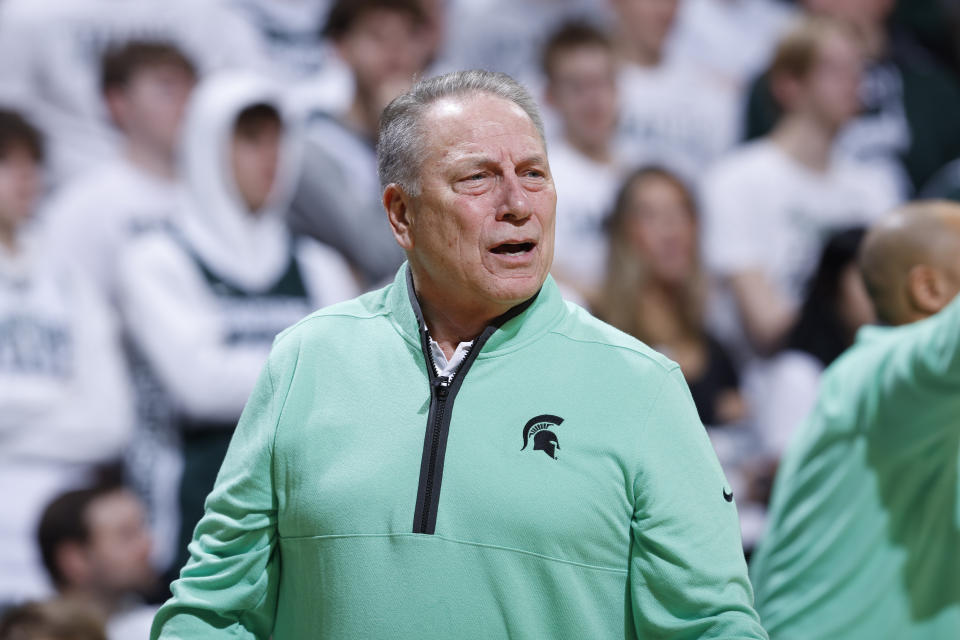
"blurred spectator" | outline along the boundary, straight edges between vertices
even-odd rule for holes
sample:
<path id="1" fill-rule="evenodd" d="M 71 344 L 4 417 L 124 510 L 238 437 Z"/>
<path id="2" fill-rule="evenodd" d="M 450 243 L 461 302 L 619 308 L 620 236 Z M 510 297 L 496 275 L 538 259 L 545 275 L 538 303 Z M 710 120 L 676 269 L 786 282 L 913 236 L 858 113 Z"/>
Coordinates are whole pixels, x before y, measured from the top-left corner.
<path id="1" fill-rule="evenodd" d="M 143 604 L 142 597 L 156 587 L 157 577 L 150 563 L 150 535 L 146 525 L 144 506 L 133 492 L 118 484 L 102 484 L 89 488 L 69 491 L 56 498 L 44 511 L 37 532 L 37 537 L 44 564 L 61 597 L 89 608 L 107 621 L 107 635 L 112 640 L 146 640 L 156 607 Z"/>
<path id="2" fill-rule="evenodd" d="M 40 187 L 41 140 L 37 131 L 15 112 L 1 110 L 0 115 L 0 497 L 0 603 L 46 596 L 50 592 L 32 536 L 41 511 L 51 497 L 85 479 L 93 464 L 118 456 L 127 442 L 132 421 L 129 395 L 117 333 L 106 303 L 80 274 L 59 267 L 38 235 L 29 226 Z"/>
<path id="3" fill-rule="evenodd" d="M 177 551 L 183 556 L 194 525 L 203 512 L 203 501 L 212 486 L 234 426 L 266 358 L 274 336 L 316 308 L 354 296 L 357 288 L 347 267 L 338 254 L 312 240 L 292 236 L 282 219 L 296 176 L 296 132 L 282 120 L 277 91 L 253 75 L 224 72 L 202 82 L 191 99 L 183 133 L 182 166 L 187 193 L 169 229 L 143 235 L 126 246 L 120 260 L 121 301 L 129 333 L 178 409 L 185 467 L 180 485 L 181 535 Z M 160 449 L 176 445 L 161 434 L 140 434 L 135 445 L 146 451 L 132 472 L 153 482 L 161 493 L 178 480 L 167 471 L 148 468 Z"/>
<path id="4" fill-rule="evenodd" d="M 561 119 L 560 134 L 550 142 L 550 166 L 558 192 L 555 248 L 553 272 L 560 282 L 575 289 L 585 300 L 594 300 L 603 279 L 607 240 L 603 226 L 626 168 L 613 147 L 618 115 L 615 59 L 612 42 L 606 34 L 588 23 L 575 22 L 566 24 L 551 36 L 544 49 L 543 66 L 547 80 L 546 99 Z"/>
<path id="5" fill-rule="evenodd" d="M 815 402 L 822 372 L 853 343 L 856 332 L 861 326 L 875 322 L 875 314 L 857 265 L 858 250 L 865 232 L 861 226 L 834 233 L 825 244 L 816 273 L 811 280 L 797 320 L 788 336 L 785 348 L 765 365 L 763 374 L 753 380 L 762 387 L 749 395 L 756 400 L 754 415 L 767 452 L 776 458 L 781 456 L 796 428 L 809 413 Z"/>
<path id="6" fill-rule="evenodd" d="M 851 24 L 865 47 L 867 66 L 860 87 L 861 113 L 843 129 L 838 141 L 838 152 L 876 166 L 887 174 L 886 180 L 897 186 L 901 200 L 922 187 L 939 168 L 960 155 L 960 120 L 953 116 L 960 108 L 960 86 L 928 52 L 922 48 L 905 32 L 891 32 L 887 25 L 895 0 L 805 0 L 804 4 L 809 12 L 845 20 Z M 780 106 L 772 93 L 769 73 L 757 79 L 751 90 L 747 109 L 745 133 L 748 139 L 766 134 L 775 124 L 780 114 Z"/>
<path id="7" fill-rule="evenodd" d="M 353 74 L 355 87 L 353 102 L 347 111 L 339 116 L 317 113 L 308 125 L 303 173 L 291 211 L 291 221 L 294 228 L 338 249 L 361 271 L 369 284 L 392 274 L 404 258 L 390 231 L 383 208 L 375 154 L 376 134 L 381 111 L 394 98 L 409 86 L 414 76 L 423 69 L 427 54 L 418 38 L 426 16 L 417 0 L 337 0 L 331 8 L 325 32 Z"/>
<path id="8" fill-rule="evenodd" d="M 706 169 L 736 142 L 738 119 L 736 86 L 731 83 L 721 83 L 716 76 L 704 74 L 699 68 L 668 57 L 667 41 L 675 23 L 678 0 L 611 0 L 618 16 L 615 32 L 618 51 L 623 64 L 620 79 L 622 104 L 619 137 L 629 160 L 635 165 L 653 164 L 670 169 L 692 185 L 696 185 Z"/>
<path id="9" fill-rule="evenodd" d="M 195 82 L 195 68 L 181 51 L 168 43 L 133 40 L 108 50 L 102 61 L 101 84 L 105 101 L 113 121 L 122 134 L 122 155 L 79 176 L 55 194 L 45 214 L 45 228 L 57 258 L 90 274 L 103 293 L 116 305 L 118 296 L 118 264 L 121 250 L 137 236 L 169 222 L 177 205 L 179 188 L 176 154 L 185 105 Z M 136 392 L 136 427 L 140 432 L 170 433 L 171 411 L 169 400 L 137 352 L 128 349 L 128 370 Z M 156 520 L 159 514 L 174 512 L 175 496 L 150 491 L 151 485 L 137 475 L 135 484 L 150 507 L 151 523 L 159 540 L 173 540 L 177 525 Z M 179 472 L 179 458 L 158 447 L 147 451 L 135 448 L 127 450 L 128 462 L 138 468 L 148 466 L 175 477 Z M 157 567 L 167 567 L 172 560 L 173 546 L 160 544 L 155 550 Z"/>
<path id="10" fill-rule="evenodd" d="M 815 268 L 823 238 L 833 229 L 870 222 L 898 202 L 892 185 L 870 167 L 833 155 L 836 134 L 856 115 L 863 58 L 853 35 L 843 24 L 823 17 L 804 19 L 787 34 L 778 47 L 770 72 L 772 87 L 785 112 L 769 136 L 738 149 L 719 163 L 706 178 L 703 191 L 705 260 L 710 271 L 718 277 L 727 306 L 716 318 L 719 337 L 734 344 L 741 362 L 778 348 L 796 319 L 805 286 Z"/>
<path id="11" fill-rule="evenodd" d="M 705 279 L 699 265 L 696 207 L 691 193 L 675 174 L 658 168 L 643 168 L 631 175 L 620 190 L 609 226 L 610 257 L 602 296 L 597 312 L 608 322 L 643 341 L 677 362 L 685 376 L 702 422 L 707 425 L 719 425 L 742 420 L 746 414 L 736 370 L 721 345 L 708 334 L 703 320 L 706 292 Z"/>
<path id="12" fill-rule="evenodd" d="M 264 67 L 266 58 L 257 35 L 247 23 L 221 1 L 173 0 L 124 1 L 108 0 L 5 0 L 0 6 L 0 93 L 0 99 L 12 101 L 34 117 L 49 141 L 51 176 L 56 184 L 117 155 L 119 138 L 110 126 L 100 89 L 100 63 L 106 51 L 132 39 L 173 42 L 200 66 L 202 72 L 225 67 Z"/>
<path id="13" fill-rule="evenodd" d="M 791 3 L 781 0 L 683 0 L 680 4 L 676 27 L 668 45 L 670 54 L 713 75 L 718 76 L 741 91 L 766 67 L 778 41 L 798 11 Z"/>
<path id="14" fill-rule="evenodd" d="M 58 599 L 47 602 L 31 602 L 9 609 L 0 619 L 0 640 L 108 640 L 102 619 L 83 604 Z"/>
<path id="15" fill-rule="evenodd" d="M 101 86 L 112 120 L 122 134 L 122 155 L 85 173 L 57 192 L 43 215 L 56 256 L 83 269 L 113 301 L 116 295 L 117 258 L 122 246 L 135 234 L 167 221 L 175 208 L 177 177 L 175 157 L 183 112 L 196 78 L 194 66 L 181 51 L 169 44 L 134 40 L 107 51 L 102 62 Z"/>

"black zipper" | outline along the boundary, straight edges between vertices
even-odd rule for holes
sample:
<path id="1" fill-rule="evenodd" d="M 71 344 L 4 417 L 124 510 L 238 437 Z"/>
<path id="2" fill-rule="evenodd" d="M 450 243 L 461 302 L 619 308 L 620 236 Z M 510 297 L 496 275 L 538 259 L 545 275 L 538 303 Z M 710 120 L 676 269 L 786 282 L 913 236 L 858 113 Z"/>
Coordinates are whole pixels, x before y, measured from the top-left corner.
<path id="1" fill-rule="evenodd" d="M 441 376 L 435 368 L 430 346 L 430 339 L 415 292 L 411 274 L 408 266 L 407 275 L 408 294 L 419 326 L 421 347 L 430 383 L 431 396 L 422 456 L 419 482 L 414 516 L 413 533 L 433 534 L 435 530 L 447 440 L 455 398 L 472 364 L 488 339 L 505 322 L 527 309 L 537 297 L 536 295 L 492 321 L 474 341 L 462 363 L 451 376 Z"/>
<path id="2" fill-rule="evenodd" d="M 443 428 L 447 398 L 449 394 L 450 377 L 439 376 L 431 382 L 432 392 L 431 408 L 434 414 L 431 428 L 428 433 L 430 439 L 429 458 L 427 465 L 426 474 L 423 478 L 423 502 L 417 501 L 420 508 L 419 520 L 415 515 L 414 533 L 433 533 L 435 526 L 435 517 L 436 509 L 432 507 L 435 483 L 439 484 L 442 477 L 438 477 L 437 468 L 441 437 L 446 435 Z M 431 523 L 431 514 L 435 515 Z"/>

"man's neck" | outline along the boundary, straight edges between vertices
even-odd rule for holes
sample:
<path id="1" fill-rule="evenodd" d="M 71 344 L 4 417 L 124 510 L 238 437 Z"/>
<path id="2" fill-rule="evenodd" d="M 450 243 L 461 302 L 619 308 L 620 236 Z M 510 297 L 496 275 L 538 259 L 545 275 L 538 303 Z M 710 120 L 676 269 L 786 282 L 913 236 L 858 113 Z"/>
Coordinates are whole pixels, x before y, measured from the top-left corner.
<path id="1" fill-rule="evenodd" d="M 494 318 L 507 310 L 498 313 L 489 311 L 485 313 L 479 310 L 472 312 L 464 310 L 453 310 L 448 307 L 442 308 L 430 303 L 428 298 L 421 295 L 419 299 L 424 320 L 431 338 L 438 344 L 448 360 L 452 358 L 457 346 L 463 342 L 470 342 L 476 339 Z"/>
<path id="2" fill-rule="evenodd" d="M 812 117 L 808 117 L 801 114 L 786 115 L 770 134 L 771 140 L 784 152 L 790 157 L 802 165 L 814 171 L 824 172 L 829 168 L 832 149 L 836 135 L 836 131 L 830 130 L 815 121 Z"/>
<path id="3" fill-rule="evenodd" d="M 176 176 L 175 162 L 172 154 L 165 154 L 152 149 L 147 145 L 137 143 L 129 140 L 125 150 L 125 156 L 128 161 L 146 174 L 165 180 L 174 180 Z"/>

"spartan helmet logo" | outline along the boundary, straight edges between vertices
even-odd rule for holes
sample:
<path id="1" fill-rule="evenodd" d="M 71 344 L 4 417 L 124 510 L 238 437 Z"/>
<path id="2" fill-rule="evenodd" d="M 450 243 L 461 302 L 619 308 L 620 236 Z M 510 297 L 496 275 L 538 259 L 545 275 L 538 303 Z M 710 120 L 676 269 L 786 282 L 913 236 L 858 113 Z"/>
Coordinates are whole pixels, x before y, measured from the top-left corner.
<path id="1" fill-rule="evenodd" d="M 550 429 L 563 423 L 563 418 L 553 415 L 544 414 L 534 417 L 527 422 L 523 430 L 523 446 L 521 452 L 528 446 L 529 437 L 533 436 L 533 449 L 543 451 L 553 459 L 557 459 L 556 451 L 560 449 L 557 435 Z"/>

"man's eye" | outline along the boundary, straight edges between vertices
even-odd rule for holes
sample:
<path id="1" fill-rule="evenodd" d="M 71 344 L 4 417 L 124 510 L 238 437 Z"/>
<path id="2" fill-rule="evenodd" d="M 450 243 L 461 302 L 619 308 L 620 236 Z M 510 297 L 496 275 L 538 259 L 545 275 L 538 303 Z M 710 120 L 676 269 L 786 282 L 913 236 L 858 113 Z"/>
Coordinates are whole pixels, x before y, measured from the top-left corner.
<path id="1" fill-rule="evenodd" d="M 475 181 L 478 180 L 483 179 L 484 175 L 484 174 L 480 173 L 476 173 L 469 176 L 468 176 L 467 180 Z"/>
<path id="2" fill-rule="evenodd" d="M 541 170 L 530 169 L 525 172 L 525 176 L 532 177 L 541 178 L 545 175 Z"/>

